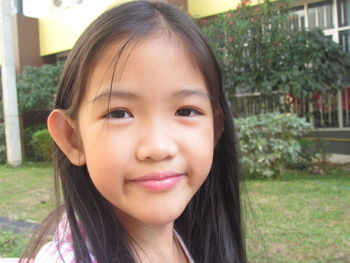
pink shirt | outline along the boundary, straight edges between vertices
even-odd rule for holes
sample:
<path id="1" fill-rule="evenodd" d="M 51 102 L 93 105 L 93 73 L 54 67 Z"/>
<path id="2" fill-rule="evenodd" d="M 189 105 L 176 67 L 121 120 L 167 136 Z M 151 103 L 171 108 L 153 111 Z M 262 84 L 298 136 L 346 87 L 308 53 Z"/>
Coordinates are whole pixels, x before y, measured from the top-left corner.
<path id="1" fill-rule="evenodd" d="M 42 247 L 32 263 L 76 263 L 74 253 L 72 236 L 69 224 L 66 215 L 64 215 L 59 225 L 56 230 L 53 240 L 46 244 Z M 93 263 L 97 263 L 96 259 L 93 256 L 85 233 L 81 227 L 80 230 L 90 252 L 90 256 Z"/>
<path id="2" fill-rule="evenodd" d="M 76 263 L 74 255 L 73 243 L 72 238 L 71 232 L 66 216 L 64 215 L 54 235 L 53 240 L 43 246 L 32 263 Z M 179 234 L 175 230 L 175 234 L 187 258 L 189 263 L 194 263 L 194 262 L 189 252 Z M 85 233 L 82 228 L 80 230 L 90 252 L 90 256 L 93 263 L 97 263 L 97 262 L 92 253 L 91 248 L 87 239 Z"/>

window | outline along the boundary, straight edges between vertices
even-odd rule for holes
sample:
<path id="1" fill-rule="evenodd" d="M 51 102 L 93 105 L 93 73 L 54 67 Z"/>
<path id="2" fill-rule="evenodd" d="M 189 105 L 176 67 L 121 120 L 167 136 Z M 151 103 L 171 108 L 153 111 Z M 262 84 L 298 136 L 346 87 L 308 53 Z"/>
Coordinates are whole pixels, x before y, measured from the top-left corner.
<path id="1" fill-rule="evenodd" d="M 321 1 L 323 2 L 319 2 L 308 5 L 308 16 L 309 28 L 313 28 L 318 27 L 316 28 L 326 29 L 333 28 L 333 21 L 332 8 L 333 6 L 332 1 Z"/>
<path id="2" fill-rule="evenodd" d="M 339 34 L 339 42 L 344 52 L 350 53 L 350 30 L 343 30 L 345 31 L 340 31 Z"/>
<path id="3" fill-rule="evenodd" d="M 338 13 L 338 20 L 339 26 L 345 26 L 350 25 L 350 0 L 339 0 L 337 1 Z"/>
<path id="4" fill-rule="evenodd" d="M 290 17 L 292 28 L 300 28 L 305 29 L 305 13 L 304 6 L 300 6 L 298 7 L 292 8 L 290 11 L 291 19 Z"/>

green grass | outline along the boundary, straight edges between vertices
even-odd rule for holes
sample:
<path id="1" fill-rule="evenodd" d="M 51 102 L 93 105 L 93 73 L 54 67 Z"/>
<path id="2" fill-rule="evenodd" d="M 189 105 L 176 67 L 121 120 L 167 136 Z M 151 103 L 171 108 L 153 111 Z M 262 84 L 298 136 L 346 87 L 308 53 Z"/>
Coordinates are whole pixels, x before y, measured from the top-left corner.
<path id="1" fill-rule="evenodd" d="M 248 252 L 252 262 L 340 262 L 350 262 L 350 172 L 347 167 L 341 168 L 329 168 L 327 174 L 315 176 L 302 172 L 288 171 L 283 179 L 274 181 L 263 180 L 247 181 L 246 185 L 252 209 L 247 208 L 247 236 Z"/>
<path id="2" fill-rule="evenodd" d="M 53 172 L 52 167 L 48 164 L 28 163 L 19 168 L 12 168 L 8 166 L 0 166 L 0 215 L 9 218 L 19 220 L 24 220 L 38 223 L 47 216 L 49 212 L 53 209 L 52 195 L 53 183 Z M 29 238 L 29 234 L 17 234 L 7 231 L 0 230 L 0 257 L 20 257 L 24 249 Z"/>
<path id="3" fill-rule="evenodd" d="M 29 237 L 28 235 L 19 234 L 15 234 L 11 232 L 5 231 L 0 231 L 0 258 L 3 257 L 20 257 L 20 256 L 24 250 Z"/>
<path id="4" fill-rule="evenodd" d="M 246 202 L 247 245 L 250 262 L 267 262 L 280 263 L 306 262 L 343 263 L 350 262 L 350 167 L 337 167 L 329 167 L 326 175 L 314 175 L 304 172 L 288 171 L 282 179 L 276 180 L 247 180 L 246 186 L 250 202 Z M 32 165 L 28 164 L 20 168 L 14 169 L 4 166 L 0 166 L 0 215 L 16 219 L 23 219 L 38 222 L 44 218 L 53 207 L 51 199 L 52 191 L 52 169 L 48 164 Z M 20 256 L 28 236 L 0 231 L 0 257 L 9 256 Z"/>
<path id="5" fill-rule="evenodd" d="M 52 196 L 53 192 L 53 171 L 51 166 L 47 164 L 26 164 L 19 168 L 12 168 L 8 166 L 0 166 L 0 215 L 14 219 L 31 221 L 32 222 L 40 222 L 49 213 L 47 212 L 53 208 Z"/>

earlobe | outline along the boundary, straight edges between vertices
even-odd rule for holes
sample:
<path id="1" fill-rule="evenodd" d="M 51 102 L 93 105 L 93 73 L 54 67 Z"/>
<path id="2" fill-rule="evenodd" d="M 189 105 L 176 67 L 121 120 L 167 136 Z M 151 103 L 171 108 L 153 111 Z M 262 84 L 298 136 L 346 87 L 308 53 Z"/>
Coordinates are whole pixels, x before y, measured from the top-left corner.
<path id="1" fill-rule="evenodd" d="M 78 133 L 73 121 L 70 117 L 61 110 L 55 108 L 50 114 L 47 121 L 48 129 L 51 136 L 55 142 L 61 150 L 67 157 L 71 163 L 77 166 L 81 166 L 85 164 L 85 158 L 84 153 L 81 146 Z"/>

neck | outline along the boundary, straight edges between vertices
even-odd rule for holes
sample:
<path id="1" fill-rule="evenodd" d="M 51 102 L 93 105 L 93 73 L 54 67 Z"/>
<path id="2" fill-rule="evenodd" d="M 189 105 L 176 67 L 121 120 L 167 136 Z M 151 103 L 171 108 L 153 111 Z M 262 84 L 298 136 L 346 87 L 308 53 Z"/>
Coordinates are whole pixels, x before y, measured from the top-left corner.
<path id="1" fill-rule="evenodd" d="M 130 240 L 135 252 L 137 258 L 139 259 L 138 263 L 159 263 L 163 262 L 176 263 L 187 263 L 186 257 L 174 233 L 173 222 L 163 225 L 152 225 L 142 224 L 138 222 L 134 221 L 130 219 L 127 220 L 123 219 L 122 223 L 129 235 Z"/>

